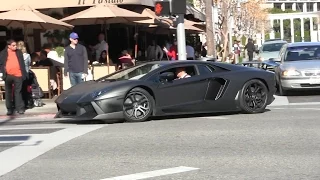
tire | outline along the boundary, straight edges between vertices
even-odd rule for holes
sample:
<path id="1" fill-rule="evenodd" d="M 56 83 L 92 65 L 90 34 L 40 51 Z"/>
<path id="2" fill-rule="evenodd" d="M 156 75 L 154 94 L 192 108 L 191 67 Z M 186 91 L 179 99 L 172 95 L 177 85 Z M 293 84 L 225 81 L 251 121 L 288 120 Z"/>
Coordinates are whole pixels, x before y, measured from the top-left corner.
<path id="1" fill-rule="evenodd" d="M 123 105 L 123 111 L 124 117 L 127 122 L 143 122 L 149 119 L 149 118 L 152 114 L 153 108 L 155 103 L 154 102 L 154 98 L 145 90 L 141 88 L 134 88 L 127 94 L 124 100 Z"/>
<path id="2" fill-rule="evenodd" d="M 240 106 L 241 110 L 245 113 L 251 114 L 260 113 L 264 112 L 267 105 L 268 99 L 268 89 L 265 84 L 261 81 L 257 79 L 253 79 L 246 82 L 243 86 L 240 92 L 239 101 Z"/>

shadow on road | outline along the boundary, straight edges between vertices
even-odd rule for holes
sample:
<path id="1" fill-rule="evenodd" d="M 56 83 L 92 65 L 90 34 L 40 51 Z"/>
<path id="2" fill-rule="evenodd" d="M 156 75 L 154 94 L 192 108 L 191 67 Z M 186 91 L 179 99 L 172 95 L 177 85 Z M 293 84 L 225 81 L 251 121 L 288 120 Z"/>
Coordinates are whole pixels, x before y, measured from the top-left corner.
<path id="1" fill-rule="evenodd" d="M 226 115 L 231 116 L 240 114 L 240 112 L 225 112 L 223 113 L 214 113 L 196 114 L 179 115 L 163 116 L 153 117 L 148 121 L 160 121 L 176 119 L 185 119 L 189 118 L 206 117 L 217 117 Z M 60 120 L 56 123 L 69 124 L 85 125 L 92 124 L 107 124 L 124 123 L 124 120 L 117 120 L 113 121 L 111 120 L 107 122 L 103 121 L 93 120 Z M 271 111 L 270 109 L 266 109 L 265 112 L 267 112 Z"/>

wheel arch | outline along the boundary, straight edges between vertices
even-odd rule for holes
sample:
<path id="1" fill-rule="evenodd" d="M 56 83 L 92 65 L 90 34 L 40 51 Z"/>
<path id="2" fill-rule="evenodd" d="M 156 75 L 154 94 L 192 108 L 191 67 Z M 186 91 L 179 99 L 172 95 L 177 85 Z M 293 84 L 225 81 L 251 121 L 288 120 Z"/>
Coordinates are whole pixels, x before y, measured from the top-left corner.
<path id="1" fill-rule="evenodd" d="M 251 80 L 255 80 L 253 79 L 259 80 L 264 83 L 265 87 L 266 86 L 269 92 L 270 88 L 269 88 L 268 84 L 265 79 L 261 78 L 254 78 L 247 81 L 247 82 Z"/>

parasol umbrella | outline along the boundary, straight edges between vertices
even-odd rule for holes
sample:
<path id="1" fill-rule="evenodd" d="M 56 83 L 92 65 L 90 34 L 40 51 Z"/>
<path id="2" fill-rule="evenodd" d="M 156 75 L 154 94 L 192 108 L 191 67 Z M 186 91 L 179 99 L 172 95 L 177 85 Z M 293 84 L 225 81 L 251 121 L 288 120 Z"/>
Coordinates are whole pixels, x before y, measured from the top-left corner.
<path id="1" fill-rule="evenodd" d="M 33 29 L 41 29 L 45 30 L 54 29 L 71 29 L 74 27 L 71 25 L 46 15 L 34 9 L 27 5 L 25 5 L 19 6 L 21 7 L 6 12 L 0 13 L 0 25 L 3 26 L 15 28 L 22 28 L 24 31 L 24 40 L 27 41 L 26 37 L 26 33 L 25 33 L 28 28 Z"/>
<path id="2" fill-rule="evenodd" d="M 166 19 L 161 21 L 161 24 L 155 25 L 149 25 L 147 30 L 145 31 L 150 32 L 155 32 L 159 34 L 168 34 L 168 32 L 173 32 L 177 29 L 174 26 L 174 22 L 170 19 Z M 186 32 L 189 33 L 199 33 L 203 32 L 203 30 L 196 27 L 193 25 L 197 22 L 195 22 L 188 20 L 185 19 L 184 21 L 185 27 Z"/>
<path id="3" fill-rule="evenodd" d="M 67 22 L 73 25 L 85 25 L 104 24 L 127 23 L 131 23 L 135 21 L 144 20 L 150 19 L 150 17 L 127 10 L 119 7 L 115 5 L 105 4 L 101 4 L 94 6 L 78 13 L 74 14 L 63 19 L 61 20 Z M 107 54 L 107 58 L 108 74 L 109 72 L 109 54 Z"/>

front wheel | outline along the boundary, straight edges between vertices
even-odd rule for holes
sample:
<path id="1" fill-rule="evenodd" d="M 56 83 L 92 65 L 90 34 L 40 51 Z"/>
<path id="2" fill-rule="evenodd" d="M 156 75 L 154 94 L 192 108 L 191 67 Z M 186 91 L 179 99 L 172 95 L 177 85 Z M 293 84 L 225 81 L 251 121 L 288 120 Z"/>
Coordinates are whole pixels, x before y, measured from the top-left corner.
<path id="1" fill-rule="evenodd" d="M 254 79 L 245 83 L 242 89 L 241 88 L 239 99 L 240 103 L 240 107 L 243 112 L 252 114 L 256 113 L 260 113 L 264 112 L 267 105 L 268 97 L 268 89 L 265 84 L 261 81 L 256 79 Z"/>
<path id="2" fill-rule="evenodd" d="M 123 105 L 123 111 L 125 120 L 129 122 L 141 122 L 145 121 L 151 116 L 154 104 L 154 100 L 152 96 L 145 90 L 141 88 L 133 88 L 126 96 Z"/>

